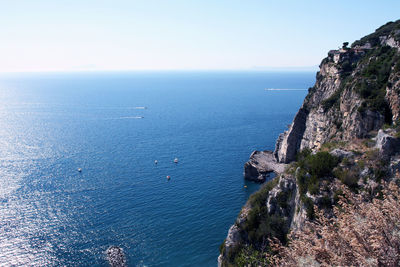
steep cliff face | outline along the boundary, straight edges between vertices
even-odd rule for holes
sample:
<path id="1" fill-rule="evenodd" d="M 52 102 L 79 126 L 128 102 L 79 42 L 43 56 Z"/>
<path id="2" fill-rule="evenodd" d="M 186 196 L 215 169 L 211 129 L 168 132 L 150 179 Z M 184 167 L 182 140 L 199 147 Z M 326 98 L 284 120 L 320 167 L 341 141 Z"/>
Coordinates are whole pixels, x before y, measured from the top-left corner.
<path id="1" fill-rule="evenodd" d="M 219 266 L 262 266 L 267 264 L 265 256 L 270 238 L 276 238 L 285 243 L 288 232 L 301 230 L 306 220 L 313 220 L 315 205 L 324 211 L 326 216 L 332 216 L 332 208 L 337 202 L 337 197 L 343 184 L 356 191 L 361 192 L 368 198 L 374 196 L 381 180 L 400 178 L 400 20 L 383 25 L 373 33 L 358 40 L 349 49 L 345 43 L 342 49 L 329 51 L 328 56 L 321 62 L 315 85 L 311 88 L 288 130 L 278 137 L 274 152 L 254 152 L 245 166 L 244 177 L 249 180 L 264 181 L 270 171 L 277 173 L 277 177 L 266 184 L 248 200 L 235 223 L 229 230 L 228 236 L 221 246 L 221 254 L 218 259 Z"/>
<path id="2" fill-rule="evenodd" d="M 399 21 L 382 26 L 374 33 L 355 42 L 350 49 L 344 46 L 341 50 L 331 50 L 326 58 L 322 61 L 315 86 L 309 89 L 309 93 L 289 129 L 278 137 L 274 154 L 277 162 L 288 163 L 294 160 L 297 152 L 305 148 L 309 148 L 315 151 L 319 149 L 323 143 L 334 140 L 348 141 L 355 138 L 365 138 L 371 131 L 380 129 L 383 124 L 395 122 L 399 119 L 400 105 L 399 93 L 400 89 L 400 38 Z"/>
<path id="3" fill-rule="evenodd" d="M 259 244 L 261 247 L 268 242 L 267 238 L 271 237 L 275 237 L 284 241 L 287 233 L 291 225 L 297 204 L 302 205 L 298 200 L 296 183 L 296 179 L 291 175 L 280 175 L 272 181 L 266 184 L 256 193 L 252 195 L 247 203 L 242 209 L 234 224 L 230 228 L 227 236 L 221 247 L 221 253 L 218 259 L 218 266 L 237 266 L 236 259 L 243 249 L 249 248 L 254 249 L 259 249 L 253 245 Z M 295 217 L 300 217 L 301 211 Z"/>
<path id="4" fill-rule="evenodd" d="M 392 109 L 393 116 L 392 120 L 395 122 L 399 121 L 400 117 L 399 118 L 400 112 L 400 100 L 399 96 L 400 80 L 400 73 L 399 71 L 396 71 L 392 72 L 388 80 L 388 85 L 386 91 L 386 96 L 385 96 L 389 104 L 391 111 Z"/>

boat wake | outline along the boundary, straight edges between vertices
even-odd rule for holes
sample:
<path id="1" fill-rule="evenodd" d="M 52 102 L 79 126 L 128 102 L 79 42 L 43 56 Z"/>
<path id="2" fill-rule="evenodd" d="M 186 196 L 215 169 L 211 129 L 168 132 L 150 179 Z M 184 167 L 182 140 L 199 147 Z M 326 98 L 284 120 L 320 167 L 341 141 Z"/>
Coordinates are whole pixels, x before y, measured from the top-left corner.
<path id="1" fill-rule="evenodd" d="M 116 117 L 106 118 L 102 118 L 105 120 L 124 120 L 133 119 L 131 120 L 136 119 L 144 119 L 144 117 L 142 116 L 124 116 L 120 117 Z"/>
<path id="2" fill-rule="evenodd" d="M 305 91 L 309 89 L 298 89 L 282 88 L 265 88 L 265 91 Z"/>

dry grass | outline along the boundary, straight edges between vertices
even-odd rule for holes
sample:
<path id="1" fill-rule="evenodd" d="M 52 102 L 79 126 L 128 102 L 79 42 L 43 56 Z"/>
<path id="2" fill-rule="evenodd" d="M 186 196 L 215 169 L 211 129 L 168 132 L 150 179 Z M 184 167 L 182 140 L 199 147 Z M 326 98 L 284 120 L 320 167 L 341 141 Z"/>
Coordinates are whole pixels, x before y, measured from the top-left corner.
<path id="1" fill-rule="evenodd" d="M 325 217 L 321 211 L 316 211 L 317 217 L 315 221 L 307 223 L 303 231 L 293 234 L 290 239 L 290 245 L 286 247 L 279 244 L 276 240 L 272 242 L 274 250 L 277 254 L 268 259 L 273 262 L 273 266 L 369 266 L 400 266 L 400 192 L 399 187 L 392 183 L 385 184 L 380 196 L 367 203 L 361 196 L 353 193 L 343 186 L 344 196 L 340 197 L 339 206 L 334 208 L 335 217 L 329 219 Z"/>

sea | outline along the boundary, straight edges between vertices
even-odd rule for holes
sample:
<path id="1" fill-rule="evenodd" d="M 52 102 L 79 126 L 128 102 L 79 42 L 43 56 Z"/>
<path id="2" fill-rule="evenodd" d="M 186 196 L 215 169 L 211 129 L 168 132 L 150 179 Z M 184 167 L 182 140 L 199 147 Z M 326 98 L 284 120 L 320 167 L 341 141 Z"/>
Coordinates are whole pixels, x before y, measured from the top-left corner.
<path id="1" fill-rule="evenodd" d="M 216 266 L 220 245 L 247 199 L 261 185 L 243 180 L 243 166 L 253 150 L 273 150 L 277 136 L 288 127 L 315 79 L 315 72 L 230 71 L 139 71 L 134 72 L 19 73 L 0 74 L 0 266 L 108 266 L 106 251 L 110 246 L 120 246 L 125 253 L 128 266 Z"/>

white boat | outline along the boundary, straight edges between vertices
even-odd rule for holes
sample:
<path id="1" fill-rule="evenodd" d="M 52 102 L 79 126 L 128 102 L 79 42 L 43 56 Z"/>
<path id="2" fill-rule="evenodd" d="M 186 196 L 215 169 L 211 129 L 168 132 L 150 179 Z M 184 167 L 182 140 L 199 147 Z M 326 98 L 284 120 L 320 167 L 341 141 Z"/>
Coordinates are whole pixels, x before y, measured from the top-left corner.
<path id="1" fill-rule="evenodd" d="M 78 172 L 82 172 L 82 169 L 80 168 L 77 169 Z"/>
<path id="2" fill-rule="evenodd" d="M 156 159 L 154 162 L 157 166 L 158 162 Z"/>
<path id="3" fill-rule="evenodd" d="M 178 163 L 178 158 L 175 158 L 174 161 L 174 163 Z"/>

